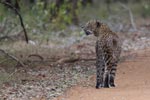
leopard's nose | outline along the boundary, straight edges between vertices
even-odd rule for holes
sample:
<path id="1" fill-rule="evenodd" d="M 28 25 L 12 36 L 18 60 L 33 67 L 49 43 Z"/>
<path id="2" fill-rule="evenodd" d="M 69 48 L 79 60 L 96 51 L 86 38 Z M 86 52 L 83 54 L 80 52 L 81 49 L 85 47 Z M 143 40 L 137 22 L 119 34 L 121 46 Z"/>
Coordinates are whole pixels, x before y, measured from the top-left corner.
<path id="1" fill-rule="evenodd" d="M 84 29 L 84 26 L 81 26 L 82 29 Z"/>

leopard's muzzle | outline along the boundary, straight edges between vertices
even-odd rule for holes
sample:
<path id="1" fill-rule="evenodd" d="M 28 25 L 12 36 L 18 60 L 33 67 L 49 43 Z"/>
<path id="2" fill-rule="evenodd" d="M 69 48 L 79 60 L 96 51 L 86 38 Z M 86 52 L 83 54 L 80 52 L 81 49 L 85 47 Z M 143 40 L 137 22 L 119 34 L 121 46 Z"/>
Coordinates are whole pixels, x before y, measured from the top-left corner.
<path id="1" fill-rule="evenodd" d="M 86 35 L 88 35 L 92 34 L 92 31 L 88 30 L 84 30 Z"/>

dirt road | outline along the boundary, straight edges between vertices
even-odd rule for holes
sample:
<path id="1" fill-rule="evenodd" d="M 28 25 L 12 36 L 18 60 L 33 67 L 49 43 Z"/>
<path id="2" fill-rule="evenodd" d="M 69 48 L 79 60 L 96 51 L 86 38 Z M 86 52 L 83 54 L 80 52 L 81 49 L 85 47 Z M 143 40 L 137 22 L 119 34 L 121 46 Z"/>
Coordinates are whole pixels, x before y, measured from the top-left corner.
<path id="1" fill-rule="evenodd" d="M 54 100 L 150 100 L 150 50 L 145 50 L 143 51 L 138 51 L 135 58 L 131 60 L 129 60 L 119 64 L 118 69 L 116 80 L 117 87 L 113 88 L 105 89 L 95 89 L 94 85 L 93 86 L 85 87 L 79 85 L 71 88 L 65 93 L 61 96 Z M 93 82 L 92 84 L 95 84 L 95 77 L 93 78 L 91 78 L 91 82 Z"/>

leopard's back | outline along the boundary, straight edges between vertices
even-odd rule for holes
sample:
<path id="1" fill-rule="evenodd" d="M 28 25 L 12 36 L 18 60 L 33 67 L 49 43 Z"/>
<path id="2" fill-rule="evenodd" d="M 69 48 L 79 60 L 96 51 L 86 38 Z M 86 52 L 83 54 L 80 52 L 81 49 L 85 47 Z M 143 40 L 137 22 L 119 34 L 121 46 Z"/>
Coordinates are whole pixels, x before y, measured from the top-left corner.
<path id="1" fill-rule="evenodd" d="M 97 39 L 97 43 L 100 43 L 96 45 L 102 45 L 97 47 L 99 47 L 103 49 L 103 52 L 107 53 L 105 54 L 111 56 L 112 56 L 114 60 L 119 60 L 120 55 L 121 51 L 121 41 L 117 34 L 118 33 L 111 32 L 113 31 L 109 31 L 105 33 L 101 36 L 101 37 Z"/>

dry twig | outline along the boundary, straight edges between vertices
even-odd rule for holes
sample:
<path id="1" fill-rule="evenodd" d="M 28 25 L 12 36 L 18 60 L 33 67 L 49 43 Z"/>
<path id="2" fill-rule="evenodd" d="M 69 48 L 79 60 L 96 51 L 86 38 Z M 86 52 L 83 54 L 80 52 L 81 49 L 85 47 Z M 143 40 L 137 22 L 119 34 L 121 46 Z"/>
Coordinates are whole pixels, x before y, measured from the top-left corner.
<path id="1" fill-rule="evenodd" d="M 15 56 L 11 55 L 7 52 L 2 49 L 0 49 L 0 52 L 4 53 L 6 55 L 11 58 L 17 62 L 23 67 L 25 67 L 25 66 L 22 61 L 21 61 L 17 58 Z"/>

